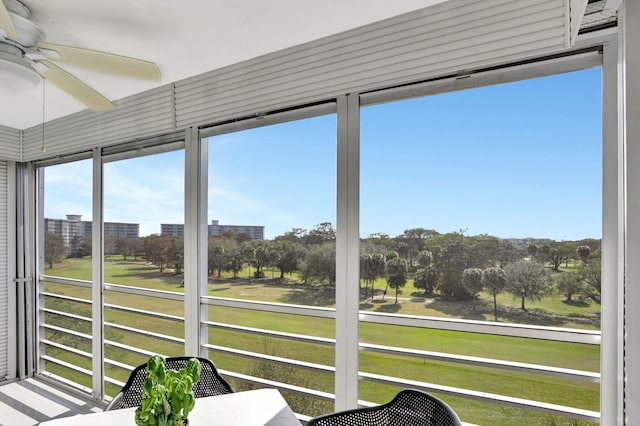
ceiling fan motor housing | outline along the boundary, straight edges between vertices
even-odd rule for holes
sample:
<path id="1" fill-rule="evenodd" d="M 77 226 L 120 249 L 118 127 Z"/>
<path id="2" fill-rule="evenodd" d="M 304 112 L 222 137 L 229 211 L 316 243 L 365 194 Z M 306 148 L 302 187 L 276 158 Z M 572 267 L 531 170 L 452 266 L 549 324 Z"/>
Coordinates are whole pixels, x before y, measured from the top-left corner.
<path id="1" fill-rule="evenodd" d="M 17 47 L 7 43 L 0 42 L 0 78 L 5 86 L 11 89 L 22 90 L 32 89 L 43 79 L 32 67 L 29 60 L 25 59 L 22 50 Z"/>

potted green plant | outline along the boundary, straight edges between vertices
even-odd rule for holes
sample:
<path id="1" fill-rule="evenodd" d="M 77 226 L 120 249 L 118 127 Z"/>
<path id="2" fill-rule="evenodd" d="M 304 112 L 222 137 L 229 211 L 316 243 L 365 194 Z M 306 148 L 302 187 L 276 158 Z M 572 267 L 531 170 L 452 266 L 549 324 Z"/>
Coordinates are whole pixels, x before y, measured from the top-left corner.
<path id="1" fill-rule="evenodd" d="M 144 383 L 142 405 L 135 410 L 135 421 L 138 426 L 186 426 L 188 422 L 188 415 L 192 410 L 195 404 L 195 397 L 193 391 L 193 385 L 199 380 L 201 372 L 200 362 L 195 358 L 188 360 L 186 367 L 180 370 L 165 369 L 165 358 L 154 354 L 147 363 L 147 377 Z"/>

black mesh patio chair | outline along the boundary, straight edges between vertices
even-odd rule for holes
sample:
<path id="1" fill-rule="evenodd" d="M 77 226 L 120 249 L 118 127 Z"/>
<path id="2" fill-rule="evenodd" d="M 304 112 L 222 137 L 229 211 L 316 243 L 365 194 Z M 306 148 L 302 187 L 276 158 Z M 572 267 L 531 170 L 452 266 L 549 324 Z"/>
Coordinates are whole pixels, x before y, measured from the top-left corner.
<path id="1" fill-rule="evenodd" d="M 377 406 L 341 411 L 315 417 L 308 421 L 307 426 L 461 426 L 462 424 L 455 412 L 443 401 L 431 395 L 421 391 L 410 389 L 406 389 L 399 392 L 390 402 Z"/>
<path id="2" fill-rule="evenodd" d="M 147 375 L 147 364 L 145 363 L 135 368 L 132 372 L 126 384 L 122 389 L 113 399 L 105 409 L 104 411 L 141 406 L 143 388 Z M 226 380 L 220 376 L 214 364 L 209 359 L 203 358 L 196 358 L 200 361 L 201 367 L 201 375 L 199 381 L 194 384 L 193 391 L 196 398 L 225 394 L 234 392 L 232 388 Z M 165 359 L 165 365 L 167 369 L 179 370 L 185 368 L 188 360 L 193 357 L 171 357 Z"/>

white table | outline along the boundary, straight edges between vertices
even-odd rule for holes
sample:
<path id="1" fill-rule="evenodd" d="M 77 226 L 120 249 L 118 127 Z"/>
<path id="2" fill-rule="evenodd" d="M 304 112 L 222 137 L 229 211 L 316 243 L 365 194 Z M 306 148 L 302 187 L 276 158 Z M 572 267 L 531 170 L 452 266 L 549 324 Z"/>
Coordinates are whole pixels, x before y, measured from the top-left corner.
<path id="1" fill-rule="evenodd" d="M 255 390 L 196 399 L 195 407 L 189 415 L 189 426 L 202 426 L 206 425 L 219 426 L 256 426 L 260 425 L 279 426 L 299 426 L 300 423 L 277 389 L 260 389 Z M 40 423 L 43 426 L 125 426 L 129 425 L 135 426 L 134 413 L 136 408 L 128 408 L 56 419 Z"/>

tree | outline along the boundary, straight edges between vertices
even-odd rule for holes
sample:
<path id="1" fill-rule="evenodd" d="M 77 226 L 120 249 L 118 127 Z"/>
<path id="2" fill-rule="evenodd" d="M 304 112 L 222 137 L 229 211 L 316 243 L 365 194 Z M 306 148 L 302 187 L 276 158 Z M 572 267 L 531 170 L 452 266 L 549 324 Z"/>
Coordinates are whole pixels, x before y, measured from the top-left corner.
<path id="1" fill-rule="evenodd" d="M 68 254 L 69 257 L 80 258 L 91 254 L 91 252 L 85 252 L 83 248 L 84 244 L 83 243 L 83 237 L 79 236 L 75 236 L 69 241 Z"/>
<path id="2" fill-rule="evenodd" d="M 284 274 L 287 273 L 291 274 L 297 270 L 299 255 L 301 252 L 299 244 L 284 240 L 276 240 L 273 245 L 273 249 L 278 255 L 278 259 L 275 265 L 280 270 L 280 279 L 284 278 Z"/>
<path id="3" fill-rule="evenodd" d="M 335 267 L 336 255 L 335 245 L 332 241 L 323 244 L 311 246 L 305 258 L 300 267 L 302 277 L 305 283 L 315 280 L 324 283 L 335 284 L 336 271 Z"/>
<path id="4" fill-rule="evenodd" d="M 580 277 L 583 281 L 592 291 L 592 296 L 599 304 L 601 295 L 601 264 L 600 258 L 595 258 L 593 259 L 589 259 L 586 264 L 585 263 L 578 273 Z"/>
<path id="5" fill-rule="evenodd" d="M 182 273 L 182 268 L 184 264 L 184 241 L 182 236 L 170 236 L 165 245 L 167 252 L 167 263 L 173 265 L 176 276 Z"/>
<path id="6" fill-rule="evenodd" d="M 151 263 L 157 265 L 162 273 L 166 264 L 172 263 L 181 266 L 181 261 L 183 249 L 173 236 L 153 234 L 144 239 L 143 245 L 147 260 Z"/>
<path id="7" fill-rule="evenodd" d="M 254 265 L 256 268 L 254 275 L 256 278 L 260 278 L 264 277 L 263 268 L 269 265 L 272 259 L 270 246 L 268 246 L 266 242 L 262 241 L 256 246 L 254 254 Z"/>
<path id="8" fill-rule="evenodd" d="M 484 234 L 475 236 L 465 237 L 466 252 L 469 257 L 469 262 L 472 267 L 480 268 L 484 268 L 496 265 L 500 259 L 503 246 L 501 240 L 496 237 Z"/>
<path id="9" fill-rule="evenodd" d="M 421 268 L 417 270 L 414 274 L 414 287 L 424 290 L 424 295 L 426 296 L 432 294 L 434 290 L 438 280 L 438 274 L 434 267 L 429 267 L 427 268 Z"/>
<path id="10" fill-rule="evenodd" d="M 244 244 L 242 250 L 244 260 L 246 261 L 249 267 L 249 279 L 251 276 L 251 266 L 253 261 L 255 257 L 255 247 L 252 240 Z"/>
<path id="11" fill-rule="evenodd" d="M 368 253 L 360 253 L 359 270 L 360 278 L 359 283 L 364 280 L 365 287 L 364 298 L 366 301 L 367 297 L 369 283 L 375 281 L 373 277 L 372 270 L 372 263 L 371 259 L 372 255 Z M 360 293 L 362 293 L 362 288 L 360 284 Z"/>
<path id="12" fill-rule="evenodd" d="M 548 277 L 543 265 L 526 260 L 521 260 L 505 266 L 505 271 L 507 287 L 514 297 L 521 299 L 521 309 L 526 311 L 525 302 L 526 299 L 533 300 L 540 300 L 546 293 L 548 289 Z"/>
<path id="13" fill-rule="evenodd" d="M 538 247 L 536 244 L 532 243 L 527 248 L 527 253 L 529 254 L 531 261 L 536 260 L 536 255 L 538 251 Z"/>
<path id="14" fill-rule="evenodd" d="M 386 266 L 385 256 L 380 253 L 375 253 L 371 254 L 367 253 L 362 253 L 360 259 L 360 274 L 365 283 L 365 292 L 364 297 L 366 300 L 368 293 L 368 286 L 371 285 L 371 296 L 373 299 L 374 293 L 373 293 L 375 281 L 380 277 L 385 276 Z"/>
<path id="15" fill-rule="evenodd" d="M 361 248 L 362 252 L 369 253 L 380 253 L 385 254 L 390 251 L 397 251 L 397 243 L 394 239 L 390 238 L 388 234 L 382 233 L 373 233 L 361 242 Z"/>
<path id="16" fill-rule="evenodd" d="M 413 268 L 413 262 L 416 255 L 423 249 L 424 241 L 438 234 L 435 230 L 422 228 L 412 228 L 404 231 L 402 235 L 397 237 L 398 245 L 398 251 L 403 253 L 406 257 L 409 263 L 408 265 L 410 269 Z"/>
<path id="17" fill-rule="evenodd" d="M 482 282 L 486 290 L 493 296 L 494 312 L 494 320 L 497 321 L 497 300 L 496 296 L 503 291 L 506 285 L 506 277 L 505 273 L 503 269 L 498 267 L 489 267 L 483 271 L 482 276 Z"/>
<path id="18" fill-rule="evenodd" d="M 482 277 L 482 270 L 478 268 L 468 268 L 463 271 L 462 278 L 462 283 L 465 289 L 471 294 L 473 299 L 472 306 L 472 310 L 475 311 L 475 306 L 477 295 L 483 288 Z"/>
<path id="19" fill-rule="evenodd" d="M 225 271 L 229 271 L 233 273 L 233 278 L 238 278 L 238 273 L 242 270 L 243 266 L 243 255 L 241 249 L 237 246 L 232 249 L 232 251 L 226 257 L 226 262 Z"/>
<path id="20" fill-rule="evenodd" d="M 560 266 L 564 263 L 568 262 L 572 255 L 575 251 L 573 248 L 573 243 L 554 243 L 549 249 L 547 255 L 550 262 L 552 266 L 553 270 L 558 271 Z"/>
<path id="21" fill-rule="evenodd" d="M 47 231 L 45 234 L 45 245 L 44 250 L 45 262 L 48 263 L 50 270 L 52 268 L 54 263 L 58 263 L 62 262 L 67 250 L 65 246 L 63 238 L 61 236 L 51 232 Z"/>
<path id="22" fill-rule="evenodd" d="M 127 255 L 136 255 L 136 251 L 139 247 L 139 240 L 132 238 L 117 238 L 114 245 L 117 252 L 123 256 L 123 260 L 127 262 Z"/>
<path id="23" fill-rule="evenodd" d="M 420 268 L 424 268 L 425 269 L 430 267 L 433 261 L 433 255 L 430 251 L 426 250 L 423 250 L 418 253 L 417 257 L 417 261 Z"/>
<path id="24" fill-rule="evenodd" d="M 581 278 L 577 273 L 573 272 L 562 272 L 557 282 L 558 289 L 565 295 L 567 301 L 571 301 L 574 294 L 582 292 L 584 290 L 584 286 L 583 282 Z"/>
<path id="25" fill-rule="evenodd" d="M 116 242 L 117 238 L 112 235 L 108 234 L 104 234 L 103 237 L 103 241 L 104 253 L 107 255 L 112 255 L 117 253 L 116 244 Z"/>
<path id="26" fill-rule="evenodd" d="M 269 252 L 268 256 L 267 265 L 271 268 L 272 274 L 271 278 L 274 279 L 274 274 L 281 257 L 280 253 L 274 246 L 272 241 L 269 246 Z M 281 272 L 281 274 L 281 279 L 283 276 Z"/>
<path id="27" fill-rule="evenodd" d="M 332 226 L 331 222 L 324 222 L 317 225 L 303 237 L 304 243 L 308 245 L 316 244 L 320 244 L 329 241 L 335 241 L 335 231 Z"/>
<path id="28" fill-rule="evenodd" d="M 591 250 L 589 246 L 585 245 L 581 245 L 576 248 L 576 252 L 581 259 L 584 265 L 585 264 L 586 264 L 588 258 L 591 252 Z"/>
<path id="29" fill-rule="evenodd" d="M 400 288 L 404 287 L 407 281 L 407 262 L 403 259 L 399 257 L 396 257 L 387 262 L 387 282 L 389 287 L 395 289 L 395 304 L 399 303 L 398 302 L 398 296 L 400 292 Z"/>
<path id="30" fill-rule="evenodd" d="M 461 300 L 466 299 L 470 296 L 462 284 L 461 280 L 463 271 L 468 268 L 478 266 L 471 263 L 472 256 L 469 254 L 463 231 L 438 235 L 427 240 L 429 250 L 433 253 L 434 265 L 439 274 L 438 282 L 441 294 L 445 299 L 454 300 Z"/>

